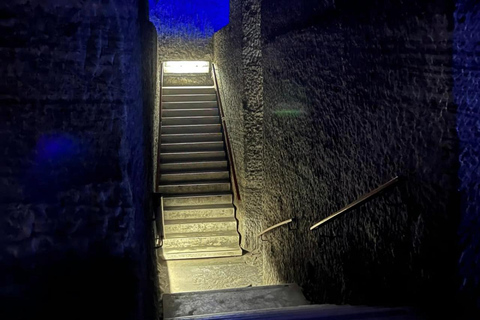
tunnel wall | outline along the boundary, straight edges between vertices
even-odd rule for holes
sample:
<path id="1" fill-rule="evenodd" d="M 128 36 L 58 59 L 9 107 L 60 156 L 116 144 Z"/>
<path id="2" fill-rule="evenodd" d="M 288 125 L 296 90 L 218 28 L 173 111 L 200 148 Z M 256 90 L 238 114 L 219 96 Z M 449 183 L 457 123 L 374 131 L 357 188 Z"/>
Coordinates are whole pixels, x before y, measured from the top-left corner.
<path id="1" fill-rule="evenodd" d="M 206 60 L 211 61 L 213 57 L 212 37 L 214 32 L 227 25 L 229 19 L 228 12 L 229 0 L 206 0 L 202 1 L 180 0 L 149 0 L 150 4 L 150 18 L 157 28 L 159 37 L 159 58 L 162 60 Z"/>
<path id="2" fill-rule="evenodd" d="M 155 191 L 155 181 L 157 166 L 158 136 L 158 110 L 159 100 L 157 44 L 158 38 L 155 26 L 149 20 L 149 13 L 146 1 L 141 1 L 140 6 L 140 24 L 142 59 L 142 93 L 143 111 L 142 118 L 137 120 L 134 125 L 143 127 L 143 144 L 136 155 L 144 158 L 143 170 L 135 170 L 142 173 L 135 185 L 144 184 L 143 196 L 142 215 L 136 215 L 137 220 L 136 225 L 143 226 L 144 234 L 143 239 L 145 247 L 145 265 L 139 268 L 143 275 L 141 284 L 142 292 L 140 296 L 144 317 L 158 319 L 161 313 L 159 301 L 161 300 L 157 271 L 156 250 L 154 246 L 154 233 L 152 220 L 152 213 L 157 207 L 151 193 Z M 139 141 L 131 141 L 136 144 Z"/>
<path id="3" fill-rule="evenodd" d="M 264 211 L 267 226 L 294 216 L 299 218 L 299 232 L 278 231 L 266 246 L 265 279 L 269 284 L 279 281 L 295 281 L 305 287 L 314 300 L 323 302 L 363 304 L 419 304 L 423 306 L 449 300 L 454 290 L 455 229 L 459 214 L 456 192 L 457 184 L 457 138 L 455 130 L 456 110 L 452 97 L 452 56 L 453 4 L 447 1 L 364 1 L 357 4 L 347 1 L 305 1 L 262 2 L 262 22 L 264 81 L 265 186 Z M 402 184 L 382 196 L 313 232 L 306 230 L 312 225 L 397 175 L 404 177 Z M 290 267 L 300 261 L 300 268 Z"/>
<path id="4" fill-rule="evenodd" d="M 251 251 L 262 248 L 256 235 L 262 231 L 263 173 L 263 93 L 261 56 L 261 32 L 260 25 L 261 19 L 260 10 L 261 0 L 247 0 L 243 1 L 231 1 L 230 18 L 230 25 L 215 34 L 214 43 L 215 62 L 218 69 L 219 86 L 225 112 L 227 126 L 233 151 L 236 174 L 239 184 L 240 200 L 237 196 L 235 202 L 242 248 Z"/>
<path id="5" fill-rule="evenodd" d="M 121 1 L 35 1 L 14 0 L 0 3 L 0 75 L 0 143 L 1 147 L 0 168 L 0 313 L 1 319 L 66 318 L 82 319 L 89 318 L 142 319 L 150 314 L 146 306 L 153 290 L 147 270 L 153 268 L 147 240 L 149 232 L 144 215 L 149 209 L 149 178 L 152 174 L 150 161 L 151 127 L 147 120 L 152 107 L 148 102 L 148 76 L 142 68 L 142 60 L 154 60 L 140 43 L 150 37 L 144 33 L 148 15 L 146 4 L 136 0 Z"/>
<path id="6" fill-rule="evenodd" d="M 213 27 L 210 20 L 211 18 L 202 8 L 213 10 L 215 3 L 220 8 L 225 0 L 209 1 L 203 3 L 186 0 L 174 1 L 162 1 L 150 0 L 150 19 L 154 24 L 157 30 L 158 36 L 158 66 L 162 61 L 175 60 L 200 60 L 213 61 Z M 167 86 L 186 85 L 213 85 L 210 75 L 205 77 L 195 76 L 196 77 L 176 75 L 164 78 L 163 84 Z"/>
<path id="7" fill-rule="evenodd" d="M 460 144 L 460 166 L 459 175 L 462 200 L 462 217 L 459 231 L 461 255 L 459 262 L 459 274 L 461 278 L 461 291 L 466 310 L 471 310 L 472 317 L 480 318 L 480 281 L 478 277 L 480 273 L 479 255 L 480 249 L 480 235 L 478 231 L 480 227 L 480 100 L 479 90 L 480 86 L 480 4 L 476 1 L 458 1 L 455 13 L 455 27 L 453 41 L 454 52 L 453 56 L 454 70 L 454 101 L 458 106 L 457 127 Z"/>
<path id="8" fill-rule="evenodd" d="M 262 205 L 260 212 L 240 210 L 240 231 L 245 230 L 249 219 L 264 228 L 295 216 L 299 221 L 290 229 L 285 227 L 272 231 L 264 245 L 264 283 L 298 282 L 313 302 L 397 305 L 407 304 L 431 307 L 454 299 L 460 281 L 455 276 L 458 258 L 456 228 L 460 218 L 458 187 L 458 140 L 456 131 L 457 109 L 453 96 L 452 57 L 454 3 L 450 1 L 368 1 L 356 4 L 348 1 L 261 1 L 261 50 L 259 56 L 261 73 L 253 84 L 262 90 L 262 139 L 249 141 L 248 126 L 256 122 L 256 111 L 248 107 L 247 73 L 250 61 L 243 54 L 248 47 L 255 47 L 256 37 L 245 25 L 246 17 L 257 16 L 257 8 L 240 0 L 231 2 L 243 24 L 233 22 L 215 35 L 214 49 L 227 111 L 228 127 L 232 137 L 242 194 L 248 194 L 248 146 L 254 148 L 256 154 L 263 153 L 262 173 L 254 176 L 264 187 L 259 201 Z M 367 204 L 313 232 L 307 231 L 310 226 L 397 175 L 403 178 L 398 186 Z M 254 232 L 243 231 L 244 243 L 253 242 Z"/>

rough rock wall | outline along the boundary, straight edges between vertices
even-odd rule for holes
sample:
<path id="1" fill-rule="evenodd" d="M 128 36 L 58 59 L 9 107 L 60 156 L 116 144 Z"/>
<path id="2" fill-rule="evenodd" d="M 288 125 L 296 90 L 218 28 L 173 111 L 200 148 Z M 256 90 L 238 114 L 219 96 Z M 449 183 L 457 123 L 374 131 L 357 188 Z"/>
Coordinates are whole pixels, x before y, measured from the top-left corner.
<path id="1" fill-rule="evenodd" d="M 248 133 L 245 137 L 244 141 L 245 171 L 245 177 L 246 183 L 244 197 L 245 216 L 244 223 L 245 234 L 244 241 L 245 247 L 251 250 L 259 247 L 259 240 L 257 236 L 262 230 L 261 218 L 264 186 L 263 181 L 263 175 L 264 171 L 263 162 L 263 89 L 262 62 L 261 31 L 261 0 L 245 0 L 242 5 L 243 17 L 243 43 L 242 52 L 244 71 L 244 99 L 243 108 L 245 109 L 244 118 L 244 130 Z"/>
<path id="2" fill-rule="evenodd" d="M 167 30 L 157 27 L 158 37 L 158 47 L 157 51 L 158 65 L 160 66 L 163 61 L 179 61 L 188 60 L 213 61 L 213 38 L 211 37 L 198 36 L 195 34 L 191 34 L 189 28 L 183 32 L 172 33 Z M 210 74 L 204 77 L 201 77 L 197 75 L 191 76 L 179 76 L 164 77 L 163 86 L 176 86 L 189 85 L 194 86 L 209 85 L 213 85 L 213 83 Z M 155 22 L 155 18 L 150 17 L 154 24 Z"/>
<path id="3" fill-rule="evenodd" d="M 241 200 L 235 200 L 239 222 L 239 230 L 242 236 L 241 244 L 244 249 L 250 250 L 259 249 L 259 244 L 256 236 L 261 230 L 263 176 L 263 103 L 261 55 L 260 1 L 256 0 L 231 1 L 230 24 L 214 35 L 214 45 L 215 60 L 217 64 L 220 89 L 225 110 L 228 130 L 234 154 L 235 167 L 239 184 Z"/>
<path id="4" fill-rule="evenodd" d="M 268 283 L 295 281 L 305 288 L 308 296 L 316 302 L 366 304 L 423 304 L 447 302 L 454 288 L 455 240 L 455 227 L 459 214 L 456 196 L 457 140 L 455 129 L 456 108 L 452 101 L 452 52 L 453 6 L 448 1 L 393 1 L 373 0 L 358 2 L 346 1 L 262 1 L 265 162 L 264 222 L 266 226 L 293 217 L 299 218 L 298 230 L 289 232 L 285 227 L 272 233 L 265 249 L 264 280 Z M 308 227 L 397 175 L 405 176 L 405 183 L 356 210 L 313 232 L 308 231 Z"/>
<path id="5" fill-rule="evenodd" d="M 230 23 L 225 28 L 214 34 L 214 48 L 215 60 L 217 71 L 218 83 L 225 114 L 226 123 L 234 156 L 234 163 L 239 185 L 240 195 L 244 195 L 245 185 L 245 179 L 241 178 L 245 176 L 244 159 L 244 140 L 245 134 L 243 117 L 244 117 L 243 105 L 244 79 L 242 63 L 242 7 L 240 1 L 230 1 Z M 243 201 L 234 200 L 237 208 L 237 218 L 244 216 L 244 212 Z M 240 220 L 240 234 L 244 234 L 244 226 Z M 243 243 L 244 237 L 241 238 Z"/>
<path id="6" fill-rule="evenodd" d="M 178 13 L 172 6 L 175 6 L 174 1 L 157 1 L 150 9 L 150 20 L 155 24 L 158 34 L 158 57 L 159 61 L 174 60 L 200 60 L 213 61 L 213 42 L 211 34 L 214 31 L 207 31 L 212 28 L 204 25 L 207 21 L 195 19 L 190 15 Z"/>
<path id="7" fill-rule="evenodd" d="M 147 316 L 142 304 L 148 293 L 146 231 L 143 213 L 148 204 L 147 194 L 148 158 L 148 126 L 145 122 L 147 110 L 143 110 L 141 32 L 138 0 L 118 1 L 37 1 L 13 0 L 0 3 L 0 75 L 0 145 L 0 317 L 6 319 L 48 318 L 53 319 L 68 317 L 76 319 L 95 318 L 133 319 Z"/>
<path id="8" fill-rule="evenodd" d="M 143 318 L 148 318 L 157 319 L 160 313 L 158 306 L 160 295 L 156 265 L 157 264 L 154 243 L 154 232 L 151 220 L 153 209 L 155 211 L 152 194 L 155 190 L 156 166 L 158 142 L 158 113 L 156 114 L 159 99 L 157 57 L 157 33 L 154 25 L 149 20 L 148 6 L 146 6 L 146 2 L 142 2 L 140 7 L 142 62 L 142 84 L 143 106 L 142 118 L 135 122 L 132 121 L 135 126 L 143 126 L 143 143 L 139 149 L 140 153 L 136 156 L 143 156 L 144 161 L 143 170 L 136 170 L 144 173 L 135 185 L 144 184 L 144 196 L 143 214 L 136 215 L 137 219 L 136 226 L 144 226 L 140 229 L 145 231 L 144 238 L 145 252 L 145 265 L 143 268 L 145 275 L 142 279 L 146 282 L 142 284 L 143 290 L 140 296 L 142 307 L 146 310 Z M 138 144 L 138 141 L 133 140 L 132 143 Z M 140 192 L 136 187 L 134 192 Z"/>
<path id="9" fill-rule="evenodd" d="M 191 37 L 187 34 L 174 35 L 166 34 L 162 34 L 160 29 L 159 31 L 158 40 L 158 57 L 160 61 L 177 60 L 192 60 L 213 61 L 213 53 L 212 38 L 201 38 Z"/>
<path id="10" fill-rule="evenodd" d="M 480 235 L 478 231 L 480 227 L 480 92 L 480 4 L 476 1 L 462 1 L 457 1 L 457 7 L 455 12 L 454 51 L 453 61 L 454 65 L 454 96 L 455 102 L 458 106 L 458 116 L 457 127 L 460 143 L 460 167 L 459 174 L 462 197 L 462 218 L 459 231 L 461 253 L 460 268 L 462 299 L 465 303 L 467 311 L 472 307 L 472 318 L 480 318 L 480 280 L 478 276 L 480 272 L 479 256 L 480 248 Z"/>
<path id="11" fill-rule="evenodd" d="M 172 17 L 170 23 L 161 23 L 155 15 L 151 11 L 150 19 L 156 27 L 158 36 L 157 47 L 157 51 L 158 67 L 162 62 L 167 61 L 199 60 L 204 61 L 213 61 L 213 38 L 197 32 L 193 29 L 189 27 L 182 28 L 176 25 L 179 23 L 183 25 L 188 26 L 191 22 L 188 17 L 178 17 Z M 204 77 L 197 75 L 188 76 L 178 75 L 163 77 L 163 86 L 202 85 L 214 85 L 210 74 Z M 156 11 L 167 10 L 160 2 L 156 7 Z M 179 27 L 176 30 L 175 26 Z"/>
<path id="12" fill-rule="evenodd" d="M 153 52 L 155 61 L 152 64 L 152 68 L 146 68 L 154 73 L 153 78 L 155 82 L 154 86 L 155 90 L 154 89 L 155 95 L 153 103 L 153 119 L 149 119 L 152 121 L 152 134 L 153 138 L 152 143 L 153 143 L 152 150 L 153 175 L 152 184 L 152 191 L 155 192 L 157 187 L 156 185 L 157 181 L 156 181 L 158 166 L 159 137 L 160 131 L 160 81 L 161 83 L 160 74 L 160 70 L 161 66 L 158 57 L 158 37 L 156 29 L 152 23 L 153 32 L 155 39 L 151 39 L 151 46 L 150 51 Z"/>

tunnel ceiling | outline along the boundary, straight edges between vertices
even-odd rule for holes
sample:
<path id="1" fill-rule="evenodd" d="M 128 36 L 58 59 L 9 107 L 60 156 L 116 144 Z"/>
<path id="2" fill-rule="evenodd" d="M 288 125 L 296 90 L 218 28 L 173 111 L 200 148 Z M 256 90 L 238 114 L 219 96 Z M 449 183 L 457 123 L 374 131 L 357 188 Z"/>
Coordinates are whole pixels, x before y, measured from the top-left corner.
<path id="1" fill-rule="evenodd" d="M 179 35 L 180 36 L 187 34 L 192 35 L 209 37 L 229 23 L 229 0 L 206 0 L 202 1 L 194 0 L 149 0 L 150 4 L 150 16 L 158 31 L 163 34 Z"/>

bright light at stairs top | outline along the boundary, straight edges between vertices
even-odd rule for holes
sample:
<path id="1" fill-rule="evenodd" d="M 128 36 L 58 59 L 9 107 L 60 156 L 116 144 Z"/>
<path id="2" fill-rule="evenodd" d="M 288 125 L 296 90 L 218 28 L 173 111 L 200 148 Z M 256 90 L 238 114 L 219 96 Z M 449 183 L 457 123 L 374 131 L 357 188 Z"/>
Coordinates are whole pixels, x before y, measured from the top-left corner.
<path id="1" fill-rule="evenodd" d="M 164 73 L 209 73 L 210 69 L 210 62 L 206 61 L 168 61 L 164 63 Z"/>

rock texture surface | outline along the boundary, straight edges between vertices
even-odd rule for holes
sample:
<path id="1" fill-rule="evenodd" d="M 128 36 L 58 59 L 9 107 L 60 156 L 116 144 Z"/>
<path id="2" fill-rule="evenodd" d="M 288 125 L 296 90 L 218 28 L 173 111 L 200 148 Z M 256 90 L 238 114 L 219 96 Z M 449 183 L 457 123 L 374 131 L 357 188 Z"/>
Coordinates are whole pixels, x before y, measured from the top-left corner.
<path id="1" fill-rule="evenodd" d="M 455 25 L 453 43 L 454 51 L 453 55 L 454 71 L 454 100 L 458 106 L 457 127 L 460 143 L 460 166 L 459 175 L 462 198 L 462 217 L 459 232 L 462 253 L 459 262 L 460 266 L 461 286 L 464 301 L 469 305 L 475 306 L 477 311 L 477 317 L 480 317 L 480 280 L 478 276 L 480 272 L 479 256 L 480 248 L 480 236 L 477 231 L 480 227 L 480 95 L 479 91 L 480 85 L 480 5 L 474 1 L 458 1 L 455 13 Z"/>
<path id="2" fill-rule="evenodd" d="M 308 305 L 309 303 L 302 294 L 301 288 L 294 284 L 283 284 L 285 285 L 250 287 L 240 287 L 233 289 L 171 294 L 164 295 L 164 318 L 170 319 L 201 315 L 215 317 L 223 313 L 235 312 L 239 313 L 247 311 L 266 309 L 276 309 Z"/>
<path id="3" fill-rule="evenodd" d="M 149 76 L 142 71 L 142 61 L 156 61 L 140 43 L 150 37 L 145 33 L 149 14 L 144 2 L 135 0 L 121 1 L 35 1 L 13 0 L 0 3 L 0 75 L 0 246 L 0 317 L 6 319 L 25 319 L 33 317 L 56 319 L 68 315 L 75 319 L 95 317 L 126 319 L 148 316 L 142 302 L 148 300 L 152 289 L 147 274 L 148 230 L 143 213 L 148 212 L 151 175 L 150 125 L 148 119 L 153 106 L 149 104 L 152 86 L 148 87 Z"/>
<path id="4" fill-rule="evenodd" d="M 254 250 L 259 247 L 257 235 L 262 231 L 262 221 L 258 218 L 262 216 L 263 178 L 263 81 L 261 60 L 262 54 L 261 49 L 260 8 L 261 2 L 257 0 L 249 1 L 231 1 L 231 10 L 230 25 L 214 35 L 215 51 L 215 61 L 218 65 L 219 84 L 224 106 L 229 134 L 231 139 L 234 154 L 235 168 L 238 175 L 241 200 L 236 197 L 237 215 L 240 221 L 239 230 L 242 235 L 242 247 L 248 250 Z"/>
<path id="5" fill-rule="evenodd" d="M 273 275 L 266 283 L 282 280 L 296 281 L 307 289 L 314 300 L 339 303 L 410 304 L 428 304 L 424 296 L 448 298 L 447 292 L 454 289 L 452 281 L 455 256 L 455 224 L 459 213 L 455 193 L 456 188 L 457 148 L 455 129 L 455 107 L 452 102 L 451 49 L 451 8 L 439 2 L 431 7 L 409 1 L 369 1 L 356 5 L 345 1 L 337 3 L 305 1 L 293 2 L 282 1 L 274 6 L 265 2 L 262 8 L 265 118 L 265 184 L 271 186 L 266 191 L 264 204 L 265 218 L 270 224 L 295 216 L 299 218 L 299 232 L 276 231 L 266 249 L 265 275 Z M 406 182 L 391 192 L 313 232 L 307 231 L 308 227 L 397 175 L 405 176 Z M 303 263 L 302 271 L 289 267 L 300 258 Z"/>
<path id="6" fill-rule="evenodd" d="M 357 4 L 347 1 L 266 1 L 256 2 L 231 1 L 231 24 L 214 36 L 214 50 L 222 87 L 242 197 L 258 197 L 262 210 L 248 210 L 240 203 L 239 218 L 243 245 L 253 243 L 254 231 L 293 217 L 298 218 L 297 230 L 288 231 L 286 227 L 272 232 L 264 246 L 264 279 L 265 283 L 296 282 L 306 289 L 307 297 L 319 303 L 417 304 L 425 306 L 451 299 L 460 285 L 454 274 L 458 259 L 456 231 L 460 216 L 457 173 L 458 169 L 457 106 L 454 102 L 453 47 L 454 36 L 460 31 L 458 61 L 464 83 L 473 88 L 477 83 L 473 58 L 476 9 L 468 0 L 454 22 L 454 5 L 441 1 L 421 3 L 415 1 L 368 1 Z M 469 123 L 462 127 L 469 142 L 464 144 L 462 176 L 468 213 L 464 215 L 465 227 L 478 215 L 475 144 L 477 132 L 471 112 L 477 107 L 473 89 L 467 93 L 457 91 L 465 109 L 464 118 Z M 345 216 L 314 232 L 307 231 L 310 226 L 395 176 L 402 175 L 406 180 L 400 186 Z M 263 153 L 260 169 L 249 176 L 249 160 Z M 247 90 L 255 90 L 262 108 L 250 107 L 253 95 Z M 249 126 L 258 127 L 262 134 L 250 141 Z M 247 189 L 248 180 L 264 186 L 263 191 Z M 465 265 L 474 275 L 472 253 Z M 464 240 L 471 253 L 478 242 Z M 261 26 L 261 43 L 258 38 L 253 26 Z M 261 61 L 256 73 L 250 73 L 257 60 Z M 261 19 L 247 25 L 255 17 L 260 15 Z"/>
<path id="7" fill-rule="evenodd" d="M 195 16 L 193 11 L 197 5 L 194 1 L 187 1 L 160 1 L 150 0 L 150 19 L 156 26 L 158 33 L 158 57 L 159 61 L 177 60 L 204 60 L 209 61 L 213 60 L 213 48 L 212 44 L 213 26 L 204 12 L 199 12 Z M 214 6 L 216 1 L 206 1 L 205 6 Z M 202 6 L 196 9 L 200 10 Z M 184 9 L 183 13 L 180 9 Z"/>
<path id="8" fill-rule="evenodd" d="M 426 304 L 423 297 L 453 289 L 452 283 L 445 283 L 452 275 L 454 219 L 456 177 L 455 109 L 451 102 L 451 46 L 446 8 L 436 8 L 423 18 L 417 18 L 424 9 L 412 3 L 402 8 L 394 3 L 378 7 L 372 2 L 358 7 L 346 4 L 333 7 L 323 2 L 307 12 L 300 3 L 287 5 L 279 13 L 277 8 L 265 7 L 265 36 L 265 158 L 270 160 L 265 177 L 268 188 L 265 204 L 266 219 L 273 222 L 295 216 L 300 219 L 300 230 L 307 230 L 308 226 L 332 213 L 396 175 L 406 176 L 405 185 L 315 232 L 277 233 L 267 251 L 266 274 L 277 274 L 306 285 L 315 299 L 324 299 L 328 302 Z M 301 257 L 305 262 L 302 274 L 287 266 Z M 290 20 L 289 24 L 274 26 L 278 20 Z M 315 15 L 318 23 L 306 24 Z M 326 15 L 336 17 L 325 21 Z M 274 277 L 267 281 L 279 281 Z"/>

